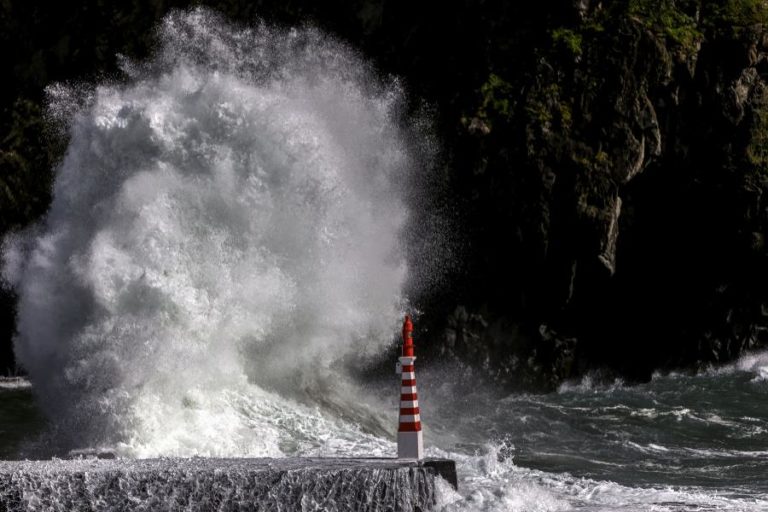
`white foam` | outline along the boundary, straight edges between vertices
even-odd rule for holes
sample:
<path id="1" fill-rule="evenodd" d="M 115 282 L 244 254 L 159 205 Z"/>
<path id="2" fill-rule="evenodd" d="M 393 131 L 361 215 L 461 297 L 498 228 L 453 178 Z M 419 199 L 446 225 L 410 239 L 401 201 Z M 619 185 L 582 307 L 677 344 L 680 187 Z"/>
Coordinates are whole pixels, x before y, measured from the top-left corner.
<path id="1" fill-rule="evenodd" d="M 448 486 L 437 486 L 438 510 L 453 511 L 481 511 L 528 510 L 547 511 L 580 510 L 599 512 L 650 510 L 669 512 L 682 510 L 733 511 L 747 512 L 767 510 L 768 496 L 742 497 L 731 496 L 724 492 L 705 488 L 678 486 L 628 486 L 609 481 L 575 477 L 567 473 L 553 473 L 517 466 L 511 457 L 502 455 L 512 448 L 505 443 L 497 444 L 487 444 L 483 453 L 471 456 L 428 448 L 428 456 L 456 458 L 460 477 L 458 494 Z M 671 450 L 667 447 L 650 443 L 645 446 L 636 445 L 639 450 L 649 453 L 663 453 Z M 642 467 L 652 467 L 651 463 L 643 463 Z M 670 469 L 670 465 L 666 464 L 658 468 Z M 685 450 L 687 457 L 695 452 Z M 724 454 L 711 452 L 708 456 Z M 751 452 L 750 456 L 762 456 Z"/>
<path id="2" fill-rule="evenodd" d="M 320 438 L 317 413 L 300 409 L 305 394 L 294 400 L 266 390 L 309 388 L 324 373 L 339 374 L 343 359 L 376 353 L 391 342 L 399 324 L 406 267 L 400 237 L 407 215 L 401 192 L 415 164 L 398 119 L 402 94 L 396 83 L 381 84 L 354 52 L 317 31 L 232 27 L 205 9 L 166 17 L 157 54 L 148 63 L 126 65 L 127 83 L 95 86 L 79 109 L 60 85 L 52 93 L 54 111 L 69 122 L 70 146 L 56 173 L 51 209 L 42 226 L 8 239 L 4 252 L 5 274 L 19 292 L 17 353 L 66 447 L 111 446 L 126 455 L 274 455 L 298 449 L 303 441 L 286 441 L 287 433 L 314 421 L 309 439 Z"/>
<path id="3" fill-rule="evenodd" d="M 761 382 L 768 381 L 768 366 L 756 366 L 755 370 L 757 374 L 752 380 L 752 382 Z"/>
<path id="4" fill-rule="evenodd" d="M 705 375 L 730 375 L 736 373 L 752 373 L 756 374 L 754 381 L 762 381 L 766 377 L 768 370 L 768 351 L 759 351 L 745 354 L 734 362 L 715 368 L 709 370 Z"/>
<path id="5" fill-rule="evenodd" d="M 625 384 L 622 378 L 618 378 L 610 383 L 600 383 L 600 377 L 588 372 L 580 380 L 574 381 L 564 381 L 558 388 L 558 393 L 576 393 L 581 394 L 604 393 L 611 393 L 623 389 Z"/>
<path id="6" fill-rule="evenodd" d="M 31 383 L 27 379 L 20 377 L 0 377 L 0 389 L 16 390 L 19 389 L 27 389 L 31 388 Z"/>

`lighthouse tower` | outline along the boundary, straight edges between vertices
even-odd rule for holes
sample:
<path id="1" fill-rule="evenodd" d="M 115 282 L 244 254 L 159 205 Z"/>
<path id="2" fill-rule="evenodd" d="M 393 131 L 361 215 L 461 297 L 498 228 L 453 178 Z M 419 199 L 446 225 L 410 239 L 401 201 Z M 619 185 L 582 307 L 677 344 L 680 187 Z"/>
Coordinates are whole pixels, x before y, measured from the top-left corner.
<path id="1" fill-rule="evenodd" d="M 424 450 L 414 367 L 415 356 L 412 336 L 413 326 L 410 316 L 406 314 L 402 330 L 403 346 L 398 368 L 401 374 L 401 390 L 398 435 L 398 458 L 421 459 L 424 455 Z"/>

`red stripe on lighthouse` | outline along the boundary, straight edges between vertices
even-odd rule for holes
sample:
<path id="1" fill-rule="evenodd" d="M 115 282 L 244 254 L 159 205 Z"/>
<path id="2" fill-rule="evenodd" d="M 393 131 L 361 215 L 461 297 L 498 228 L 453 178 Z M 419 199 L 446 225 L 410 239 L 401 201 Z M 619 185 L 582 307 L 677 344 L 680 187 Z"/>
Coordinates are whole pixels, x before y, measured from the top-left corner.
<path id="1" fill-rule="evenodd" d="M 418 396 L 416 393 L 410 394 L 406 393 L 402 393 L 401 396 L 400 400 L 403 401 L 414 401 L 418 400 Z"/>
<path id="2" fill-rule="evenodd" d="M 410 423 L 400 423 L 399 430 L 401 432 L 414 432 L 421 431 L 421 423 L 419 422 L 414 422 Z"/>
<path id="3" fill-rule="evenodd" d="M 414 379 L 403 379 L 402 382 L 402 386 L 405 387 L 415 386 L 416 384 L 416 380 Z"/>
<path id="4" fill-rule="evenodd" d="M 417 406 L 418 407 L 406 408 L 400 408 L 400 415 L 414 415 L 419 414 L 419 407 Z"/>

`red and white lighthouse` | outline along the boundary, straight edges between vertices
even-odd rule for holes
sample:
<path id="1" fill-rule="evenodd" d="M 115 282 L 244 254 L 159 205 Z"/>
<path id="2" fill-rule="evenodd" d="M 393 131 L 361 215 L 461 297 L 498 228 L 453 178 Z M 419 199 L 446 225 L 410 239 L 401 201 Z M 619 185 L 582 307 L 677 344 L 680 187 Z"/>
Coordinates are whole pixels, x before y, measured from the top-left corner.
<path id="1" fill-rule="evenodd" d="M 401 387 L 398 438 L 398 458 L 421 459 L 424 455 L 424 450 L 414 364 L 416 358 L 414 354 L 414 348 L 412 336 L 413 326 L 410 316 L 406 314 L 402 330 L 403 346 L 398 368 L 401 374 Z"/>

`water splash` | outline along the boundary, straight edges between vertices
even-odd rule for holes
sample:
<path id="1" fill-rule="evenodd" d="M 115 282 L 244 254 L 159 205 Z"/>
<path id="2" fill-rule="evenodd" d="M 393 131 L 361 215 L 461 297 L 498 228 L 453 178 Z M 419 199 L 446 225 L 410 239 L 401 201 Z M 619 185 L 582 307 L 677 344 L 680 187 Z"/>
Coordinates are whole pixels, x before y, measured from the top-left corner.
<path id="1" fill-rule="evenodd" d="M 124 62 L 125 83 L 76 88 L 52 87 L 52 111 L 69 125 L 70 145 L 56 175 L 51 208 L 42 226 L 6 240 L 4 275 L 19 292 L 17 352 L 57 429 L 57 442 L 66 447 L 108 446 L 125 455 L 278 455 L 284 453 L 286 424 L 299 424 L 319 415 L 310 407 L 286 406 L 286 398 L 272 392 L 284 382 L 308 381 L 339 373 L 342 359 L 378 352 L 392 340 L 402 307 L 401 288 L 407 271 L 399 237 L 407 218 L 402 186 L 416 163 L 399 123 L 402 93 L 396 83 L 382 83 L 353 51 L 314 29 L 280 30 L 266 26 L 234 27 L 207 10 L 171 13 L 161 24 L 157 54 L 145 64 Z M 322 443 L 323 431 L 315 424 L 310 443 Z"/>

